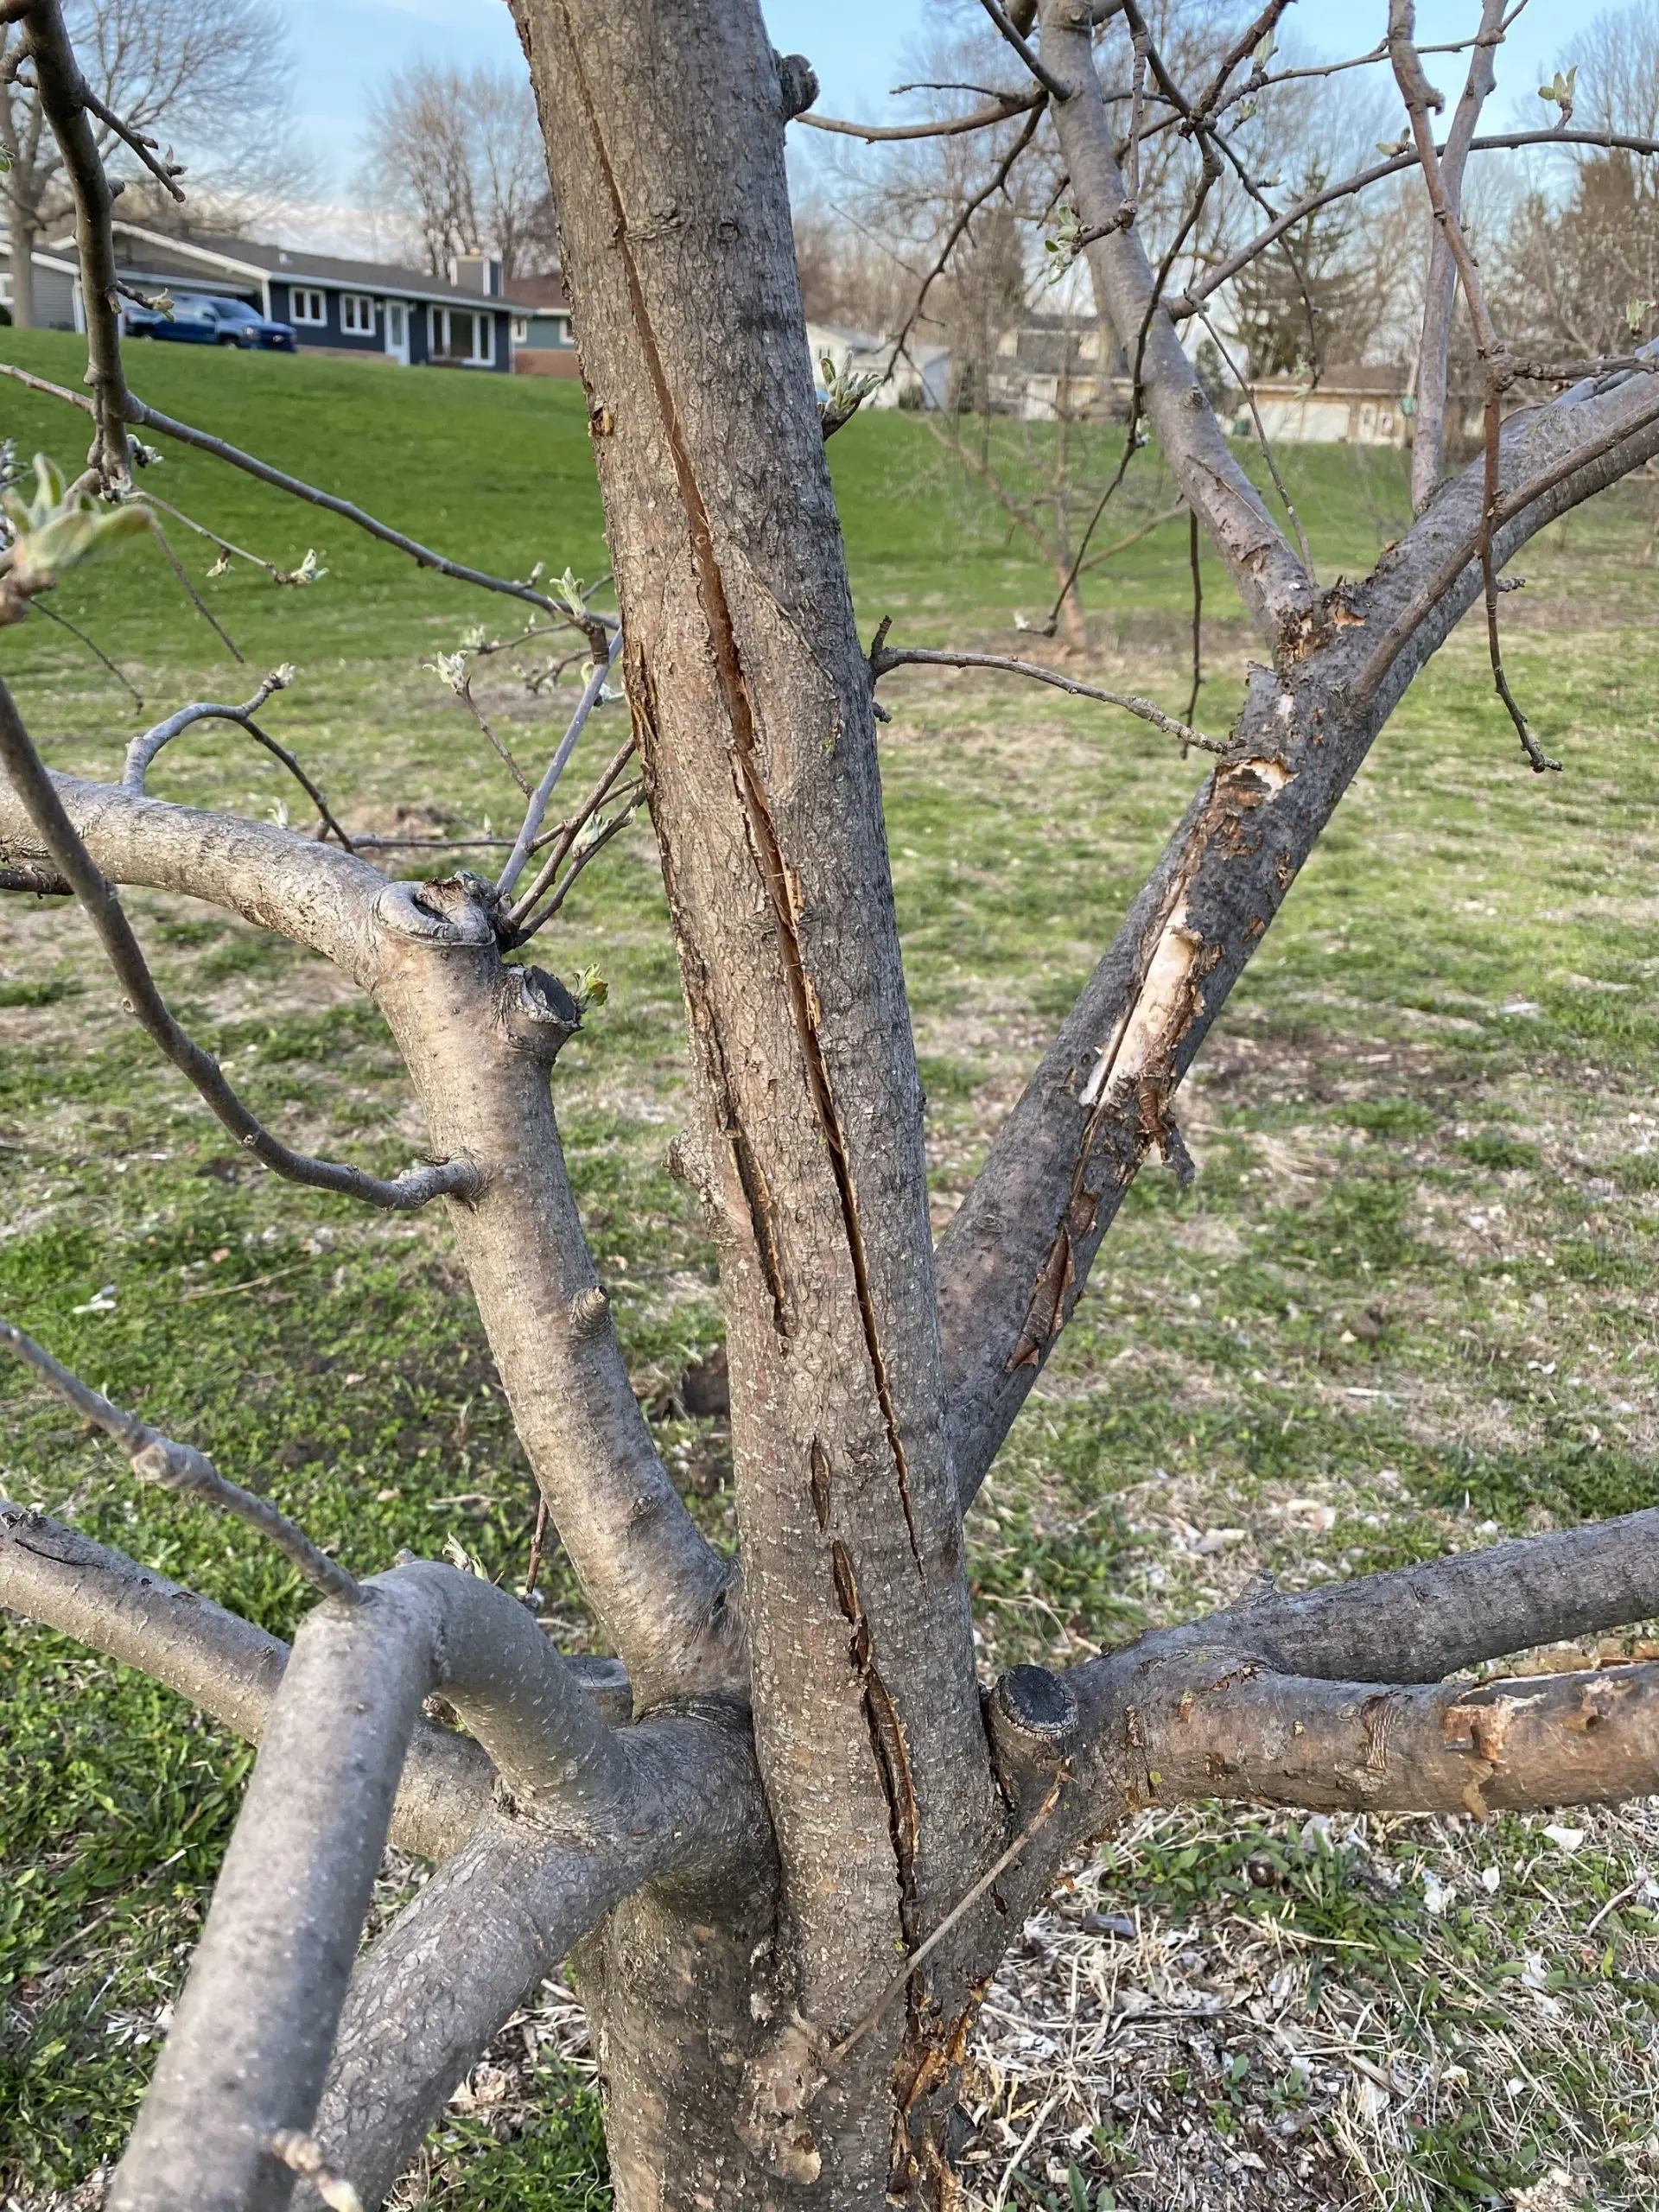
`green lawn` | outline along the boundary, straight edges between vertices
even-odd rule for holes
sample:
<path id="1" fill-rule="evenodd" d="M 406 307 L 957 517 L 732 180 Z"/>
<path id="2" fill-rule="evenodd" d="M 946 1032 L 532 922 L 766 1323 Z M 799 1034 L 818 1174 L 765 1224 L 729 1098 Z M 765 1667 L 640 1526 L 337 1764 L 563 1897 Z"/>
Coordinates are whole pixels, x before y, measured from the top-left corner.
<path id="1" fill-rule="evenodd" d="M 1077 1659 L 1140 1624 L 1209 1606 L 1268 1568 L 1287 1585 L 1399 1562 L 1495 1534 L 1659 1502 L 1659 1345 L 1651 1285 L 1659 1211 L 1656 905 L 1659 608 L 1639 496 L 1621 493 L 1532 550 L 1511 620 L 1510 672 L 1565 775 L 1526 772 L 1470 634 L 1455 637 L 1386 733 L 1206 1049 L 1183 1119 L 1201 1174 L 1185 1196 L 1156 1168 L 1143 1175 L 972 1526 L 986 1661 Z M 1159 2158 L 1212 2158 L 1237 2204 L 1494 2206 L 1559 2165 L 1570 2204 L 1647 2205 L 1659 1926 L 1639 1888 L 1592 1930 L 1602 1905 L 1659 1859 L 1659 1825 L 1639 1809 L 1584 1821 L 1572 1852 L 1535 1822 L 1278 1824 L 1192 1815 L 1108 1848 L 1005 1980 L 1034 2014 L 1063 2015 L 1112 1948 L 1080 1912 L 1142 1916 L 1125 1975 L 1212 2005 L 1210 2054 L 1127 2035 L 1115 2063 L 1168 2126 L 988 2029 L 975 2107 L 991 2187 L 1046 2095 L 1058 2102 L 1009 2187 L 1032 2212 L 1173 2202 Z M 271 1492 L 359 1573 L 457 1537 L 505 1577 L 524 1572 L 531 1494 L 440 1217 L 389 1222 L 251 1174 L 174 1073 L 137 1049 L 74 916 L 15 899 L 0 906 L 0 1307 L 110 1393 Z M 0 1628 L 0 2196 L 68 2187 L 118 2147 L 199 1919 L 249 1755 L 156 1690 L 50 1635 Z M 918 673 L 889 678 L 882 763 L 941 1223 L 1202 771 L 1137 726 L 1058 696 Z M 512 788 L 426 659 L 477 625 L 510 632 L 512 606 L 443 582 L 205 459 L 171 451 L 153 480 L 187 512 L 287 566 L 314 545 L 328 575 L 286 590 L 174 540 L 250 664 L 235 671 L 150 547 L 77 575 L 56 596 L 164 712 L 189 696 L 236 696 L 279 658 L 302 672 L 269 713 L 353 829 L 476 834 L 512 820 Z M 143 395 L 349 495 L 452 555 L 507 573 L 605 567 L 580 396 L 574 387 L 135 346 Z M 663 1156 L 683 1109 L 682 1013 L 649 833 L 639 828 L 586 875 L 543 957 L 604 969 L 611 995 L 562 1060 L 557 1087 L 575 1177 L 637 1381 L 698 1515 L 729 1541 L 724 1430 L 673 1414 L 671 1386 L 721 1333 L 710 1251 Z M 391 1170 L 419 1144 L 399 1067 L 374 1015 L 311 960 L 202 906 L 138 893 L 129 903 L 176 1007 L 284 1135 Z M 858 419 L 830 447 L 861 620 L 897 612 L 907 636 L 1008 640 L 1046 581 L 910 417 Z M 555 1992 L 491 2055 L 431 2153 L 432 2202 L 575 2211 L 603 2191 L 590 2094 L 570 2071 L 571 2009 Z M 288 1572 L 182 1503 L 135 1489 L 110 1453 L 8 1370 L 0 1484 L 283 1632 L 302 1608 Z M 1091 664 L 1103 680 L 1183 702 L 1185 531 L 1172 524 L 1096 585 Z M 0 637 L 0 666 L 56 765 L 112 775 L 137 717 L 106 674 L 39 618 Z M 1326 451 L 1284 456 L 1325 573 L 1359 569 L 1402 520 L 1397 461 Z M 275 765 L 209 725 L 164 756 L 156 791 L 264 816 L 296 801 Z M 1224 728 L 1249 645 L 1220 576 L 1205 575 L 1212 670 L 1198 719 Z M 532 760 L 564 715 L 495 659 L 480 665 L 489 712 Z M 0 435 L 70 461 L 85 430 L 63 408 L 0 383 Z M 4 356 L 73 383 L 72 340 L 4 332 Z M 557 1560 L 549 1600 L 568 1643 L 590 1633 Z M 390 1910 L 415 1870 L 389 1864 L 380 1906 Z"/>

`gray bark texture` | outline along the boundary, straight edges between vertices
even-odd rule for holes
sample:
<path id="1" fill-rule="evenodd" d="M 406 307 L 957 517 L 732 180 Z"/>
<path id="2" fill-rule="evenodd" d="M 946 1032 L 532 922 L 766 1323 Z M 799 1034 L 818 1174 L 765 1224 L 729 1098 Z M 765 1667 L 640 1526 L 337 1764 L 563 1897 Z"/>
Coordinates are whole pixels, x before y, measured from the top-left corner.
<path id="1" fill-rule="evenodd" d="M 1600 375 L 1505 424 L 1491 496 L 1478 469 L 1446 484 L 1364 582 L 1320 591 L 1239 467 L 1159 301 L 1095 68 L 1098 4 L 1056 0 L 990 10 L 1016 56 L 1033 40 L 1107 335 L 1138 363 L 1146 412 L 1188 504 L 1228 563 L 1266 652 L 1219 759 L 1007 1122 L 936 1255 L 929 1234 L 921 1103 L 887 864 L 869 658 L 855 631 L 793 259 L 784 130 L 815 92 L 806 65 L 772 52 L 755 0 L 512 0 L 543 118 L 620 613 L 622 667 L 680 965 L 691 1048 L 690 1128 L 675 1148 L 715 1243 L 727 1321 L 740 1561 L 716 1557 L 672 1485 L 634 1395 L 564 1167 L 552 1086 L 581 1007 L 557 977 L 518 963 L 510 882 L 393 883 L 341 848 L 163 802 L 49 773 L 0 690 L 0 892 L 72 884 L 140 1027 L 226 1116 L 245 1112 L 165 1008 L 116 890 L 142 885 L 211 900 L 331 960 L 377 1003 L 405 1059 L 437 1169 L 388 1186 L 240 1130 L 268 1166 L 367 1200 L 443 1206 L 539 1491 L 615 1662 L 567 1665 L 521 1604 L 476 1578 L 410 1559 L 365 1584 L 314 1557 L 329 1592 L 287 1648 L 259 1629 L 38 1514 L 0 1503 L 0 1605 L 150 1674 L 259 1745 L 253 1778 L 168 2040 L 111 2195 L 116 2212 L 254 2212 L 384 2200 L 458 2082 L 536 1980 L 572 1956 L 591 2022 L 620 2212 L 854 2212 L 952 2202 L 946 2126 L 976 2005 L 1006 1948 L 1071 1851 L 1142 1807 L 1192 1799 L 1459 1811 L 1603 1801 L 1659 1783 L 1659 1688 L 1653 1668 L 1474 1686 L 1446 1677 L 1537 1643 L 1623 1625 L 1659 1612 L 1659 1514 L 1546 1535 L 1156 1631 L 1062 1677 L 1027 1667 L 982 1685 L 976 1669 L 963 1516 L 1075 1303 L 1127 1187 L 1150 1150 L 1179 1163 L 1179 1084 L 1404 688 L 1482 589 L 1483 536 L 1501 563 L 1548 522 L 1659 452 L 1659 389 L 1644 375 Z M 440 1862 L 399 1919 L 362 1948 L 371 1886 L 388 1838 Z M 109 245 L 101 171 L 69 114 L 60 134 L 92 283 Z M 103 473 L 119 473 L 121 424 L 158 420 L 126 393 L 104 322 L 92 332 Z M 75 69 L 54 0 L 0 0 L 61 97 L 73 108 Z M 406 540 L 333 496 L 280 479 L 459 581 L 544 600 Z M 146 1458 L 150 1434 L 26 1343 L 32 1366 Z M 1484 91 L 1481 54 L 1442 170 L 1453 192 Z M 439 1692 L 461 1727 L 422 1717 Z"/>

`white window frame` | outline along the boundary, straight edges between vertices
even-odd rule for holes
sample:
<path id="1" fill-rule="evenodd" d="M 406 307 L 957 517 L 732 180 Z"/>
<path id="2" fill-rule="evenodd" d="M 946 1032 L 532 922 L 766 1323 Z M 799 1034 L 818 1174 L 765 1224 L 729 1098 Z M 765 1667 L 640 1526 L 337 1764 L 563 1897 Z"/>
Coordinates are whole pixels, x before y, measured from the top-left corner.
<path id="1" fill-rule="evenodd" d="M 289 296 L 289 321 L 296 326 L 313 328 L 327 327 L 327 306 L 325 295 L 319 288 L 306 286 L 291 286 Z"/>
<path id="2" fill-rule="evenodd" d="M 340 296 L 340 327 L 343 334 L 373 338 L 376 328 L 376 302 L 369 296 L 342 293 Z"/>
<path id="3" fill-rule="evenodd" d="M 529 334 L 529 317 L 525 315 L 514 315 L 512 320 L 512 338 L 513 343 L 521 346 L 527 343 Z"/>
<path id="4" fill-rule="evenodd" d="M 493 367 L 495 359 L 494 315 L 486 304 L 481 302 L 479 307 L 456 305 L 453 307 L 432 305 L 429 309 L 429 359 L 434 365 Z M 475 346 L 481 341 L 483 349 L 460 357 L 440 346 L 440 328 L 443 327 L 446 340 L 448 334 L 447 326 L 451 315 L 466 315 L 473 320 Z"/>

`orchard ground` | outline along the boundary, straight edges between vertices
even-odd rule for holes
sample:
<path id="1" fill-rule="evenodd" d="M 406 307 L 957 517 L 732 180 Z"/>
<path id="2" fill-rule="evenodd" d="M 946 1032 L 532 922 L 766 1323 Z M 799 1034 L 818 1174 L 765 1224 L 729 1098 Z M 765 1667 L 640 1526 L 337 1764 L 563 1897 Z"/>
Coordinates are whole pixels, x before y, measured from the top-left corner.
<path id="1" fill-rule="evenodd" d="M 1227 1009 L 1184 1095 L 1193 1188 L 1148 1166 L 972 1517 L 972 1558 L 987 1669 L 1027 1656 L 1061 1664 L 1274 1577 L 1287 1588 L 1659 1501 L 1659 1345 L 1652 1284 L 1659 1213 L 1658 582 L 1646 484 L 1624 487 L 1533 545 L 1505 607 L 1510 677 L 1564 773 L 1537 779 L 1519 757 L 1471 626 L 1457 633 L 1395 717 Z M 1294 1821 L 1230 1812 L 1156 1818 L 1103 1846 L 1031 1929 L 987 2004 L 958 2147 L 974 2197 L 1023 2212 L 1178 2207 L 1626 2208 L 1659 2204 L 1659 1817 L 1649 1805 L 1560 1820 Z M 100 1387 L 270 1491 L 359 1573 L 457 1544 L 510 1584 L 525 1573 L 533 1497 L 441 1214 L 391 1221 L 251 1173 L 187 1087 L 136 1038 L 73 910 L 11 898 L 0 906 L 0 1307 Z M 122 666 L 146 709 L 47 618 L 6 632 L 0 666 L 53 765 L 113 780 L 132 732 L 189 698 L 241 699 L 281 660 L 300 675 L 267 712 L 353 832 L 431 837 L 510 835 L 517 791 L 430 662 L 474 632 L 513 636 L 515 604 L 444 581 L 207 459 L 173 448 L 144 481 L 182 511 L 291 570 L 315 548 L 321 581 L 280 587 L 162 518 L 200 593 L 247 658 L 237 668 L 150 545 L 73 576 L 50 601 Z M 0 2203 L 60 2205 L 118 2152 L 192 1943 L 251 1754 L 139 1677 L 10 1621 L 0 1627 Z M 999 677 L 904 671 L 886 679 L 882 765 L 941 1226 L 1205 766 L 1125 716 Z M 143 395 L 498 573 L 599 575 L 606 563 L 580 391 L 552 384 L 135 346 Z M 686 1413 L 681 1381 L 720 1341 L 712 1255 L 664 1154 L 684 1113 L 682 1010 L 649 828 L 641 821 L 593 866 L 534 956 L 562 971 L 597 965 L 610 991 L 559 1064 L 559 1109 L 592 1243 L 668 1462 L 716 1541 L 732 1541 L 724 1423 Z M 128 901 L 175 1007 L 289 1141 L 393 1171 L 422 1134 L 378 1019 L 324 966 L 202 906 L 137 893 Z M 859 418 L 830 447 L 862 629 L 893 613 L 895 642 L 1026 650 L 1053 586 L 913 417 Z M 550 1984 L 464 2085 L 406 2196 L 455 2211 L 583 2212 L 608 2198 L 579 2005 Z M 133 1483 L 19 1371 L 0 1373 L 0 1491 L 43 1505 L 283 1634 L 302 1608 L 294 1578 L 223 1524 Z M 1170 524 L 1092 580 L 1088 652 L 1040 648 L 1076 673 L 1184 710 L 1189 680 L 1187 533 Z M 1402 463 L 1392 454 L 1291 448 L 1280 457 L 1325 578 L 1363 571 L 1407 518 Z M 182 801 L 307 821 L 303 795 L 234 731 L 208 723 L 164 754 L 150 787 Z M 539 765 L 575 693 L 524 683 L 544 655 L 479 658 L 477 696 L 521 761 Z M 1219 569 L 1205 565 L 1204 728 L 1225 731 L 1251 641 Z M 3 384 L 0 435 L 73 463 L 85 418 Z M 73 340 L 6 332 L 4 357 L 71 385 L 81 369 Z M 572 1649 L 593 1633 L 560 1560 L 544 1574 L 547 1618 Z M 1130 471 L 1130 513 L 1160 505 L 1152 454 Z M 1007 468 L 1041 470 L 1042 437 L 1004 430 Z M 391 1911 L 424 1870 L 389 1863 L 378 1910 Z M 586 744 L 596 764 L 619 740 L 619 708 Z"/>

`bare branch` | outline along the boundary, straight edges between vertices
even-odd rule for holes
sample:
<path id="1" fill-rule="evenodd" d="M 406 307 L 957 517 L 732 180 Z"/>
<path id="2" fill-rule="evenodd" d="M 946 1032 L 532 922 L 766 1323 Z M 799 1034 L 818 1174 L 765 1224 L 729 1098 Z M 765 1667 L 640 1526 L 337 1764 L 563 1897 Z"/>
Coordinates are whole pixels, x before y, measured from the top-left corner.
<path id="1" fill-rule="evenodd" d="M 450 1569 L 419 1561 L 372 1580 L 353 1607 L 326 1601 L 302 1625 L 270 1715 L 257 1761 L 172 2029 L 115 2183 L 114 2200 L 132 2212 L 184 2202 L 263 2202 L 262 2164 L 278 2130 L 310 2135 L 406 1748 L 428 1693 L 439 1688 L 480 1736 L 525 1809 L 597 1838 L 626 1833 L 639 1821 L 638 1761 L 600 1718 L 530 1614 L 504 1591 Z M 664 1859 L 692 1856 L 671 1835 Z"/>
<path id="2" fill-rule="evenodd" d="M 90 462 L 102 488 L 114 489 L 130 480 L 131 463 L 127 429 L 130 403 L 122 364 L 117 272 L 110 219 L 114 200 L 87 114 L 99 111 L 79 70 L 58 0 L 31 0 L 21 11 L 23 55 L 32 63 L 40 106 L 60 150 L 74 202 L 88 349 L 87 381 L 93 390 L 91 408 L 97 427 Z"/>
<path id="3" fill-rule="evenodd" d="M 1505 1682 L 1421 1685 L 1325 1681 L 1272 1674 L 1243 1652 L 1219 1645 L 1127 1682 L 1116 1653 L 1071 1678 L 1088 1711 L 1084 1731 L 1104 1738 L 1096 1758 L 1121 1776 L 1118 1789 L 1132 1804 L 1220 1797 L 1313 1809 L 1395 1810 L 1470 1815 L 1616 1801 L 1651 1792 L 1659 1782 L 1659 1667 L 1646 1665 Z M 1099 1665 L 1117 1694 L 1095 1702 L 1086 1679 Z"/>
<path id="4" fill-rule="evenodd" d="M 650 1879 L 765 1866 L 772 1847 L 747 1732 L 710 1717 L 641 1724 L 625 1734 L 631 1767 L 628 1807 L 598 1832 L 499 1818 L 434 1877 L 389 1930 L 364 1955 L 355 1969 L 315 2129 L 331 2162 L 353 2177 L 367 2203 L 378 2203 L 410 2158 L 459 2080 L 524 1996 L 620 1898 Z M 458 1955 L 470 1962 L 466 1975 L 454 1971 Z"/>
<path id="5" fill-rule="evenodd" d="M 1185 716 L 1189 723 L 1195 712 L 1203 680 L 1202 667 L 1202 618 L 1203 599 L 1200 554 L 1201 548 L 1198 519 L 1196 513 L 1189 512 L 1189 563 L 1192 590 L 1192 682 Z"/>
<path id="6" fill-rule="evenodd" d="M 334 816 L 321 791 L 291 752 L 270 735 L 252 718 L 268 698 L 293 681 L 292 664 L 286 664 L 267 675 L 250 700 L 240 706 L 194 702 L 134 740 L 130 745 L 123 774 L 123 788 L 143 793 L 149 767 L 163 747 L 186 729 L 204 720 L 219 720 L 241 728 L 288 769 L 319 810 L 319 838 L 331 830 L 347 852 L 356 847 Z"/>
<path id="7" fill-rule="evenodd" d="M 25 864 L 21 866 L 0 868 L 0 892 L 15 893 L 42 896 L 73 896 L 72 887 L 58 872 L 53 869 Z"/>
<path id="8" fill-rule="evenodd" d="M 1237 365 L 1210 319 L 1200 308 L 1198 315 L 1248 406 L 1257 443 L 1277 493 L 1295 532 L 1304 565 L 1310 580 L 1317 582 L 1313 558 L 1306 535 L 1282 478 L 1265 431 L 1251 383 Z"/>
<path id="9" fill-rule="evenodd" d="M 1084 993 L 996 1138 L 981 1176 L 940 1241 L 937 1266 L 956 1465 L 970 1497 L 1074 1303 L 1101 1240 L 1147 1150 L 1165 1141 L 1169 1100 L 1215 1016 L 1397 698 L 1484 587 L 1477 550 L 1490 516 L 1493 564 L 1500 568 L 1533 533 L 1659 449 L 1659 404 L 1644 376 L 1580 387 L 1504 427 L 1497 506 L 1487 500 L 1484 466 L 1454 480 L 1362 587 L 1338 587 L 1343 623 L 1326 631 L 1319 652 L 1279 678 L 1255 671 L 1230 755 L 1193 803 Z"/>
<path id="10" fill-rule="evenodd" d="M 1027 95 L 998 94 L 995 105 L 964 116 L 906 125 L 869 126 L 803 111 L 792 119 L 817 130 L 858 137 L 867 143 L 912 140 L 958 135 L 989 127 L 1043 104 L 1046 95 L 1041 89 Z"/>
<path id="11" fill-rule="evenodd" d="M 1147 413 L 1185 498 L 1211 532 L 1247 605 L 1277 647 L 1306 616 L 1313 588 L 1306 573 L 1235 458 L 1157 295 L 1157 285 L 1137 230 L 1109 228 L 1127 196 L 1096 71 L 1090 32 L 1051 0 L 1042 14 L 1045 52 L 1065 54 L 1064 69 L 1077 76 L 1078 89 L 1053 112 L 1083 227 L 1101 233 L 1087 250 L 1098 304 L 1124 351 L 1143 343 L 1142 383 Z"/>
<path id="12" fill-rule="evenodd" d="M 0 1606 L 59 1631 L 161 1683 L 246 1739 L 257 1744 L 289 1653 L 284 1643 L 209 1600 L 40 1513 L 0 1500 Z M 390 1836 L 399 1847 L 429 1858 L 457 1850 L 476 1830 L 490 1806 L 495 1770 L 473 1739 L 424 1721 L 417 1727 L 403 1776 Z"/>
<path id="13" fill-rule="evenodd" d="M 200 1499 L 245 1522 L 274 1543 L 306 1580 L 324 1595 L 354 1601 L 359 1592 L 356 1580 L 312 1541 L 299 1527 L 264 1499 L 222 1478 L 207 1458 L 194 1447 L 170 1440 L 79 1380 L 25 1332 L 0 1317 L 0 1342 L 43 1380 L 56 1396 L 114 1439 L 127 1452 L 136 1476 L 143 1482 Z"/>
<path id="14" fill-rule="evenodd" d="M 361 859 L 271 825 L 214 816 L 66 778 L 53 785 L 89 849 L 115 879 L 212 900 L 322 953 L 376 995 L 404 1052 L 437 1147 L 487 1163 L 483 1190 L 451 1218 L 520 1436 L 579 1578 L 644 1700 L 741 1684 L 746 1661 L 729 1571 L 701 1535 L 664 1468 L 634 1395 L 564 1168 L 547 1070 L 578 1018 L 573 1001 L 536 971 L 503 969 L 486 887 L 465 877 L 429 886 L 391 883 Z M 0 864 L 36 850 L 29 817 L 10 785 L 0 779 Z"/>
<path id="15" fill-rule="evenodd" d="M 983 669 L 1014 674 L 1055 687 L 1070 694 L 1119 708 L 1188 746 L 1219 756 L 1227 753 L 1227 746 L 1166 714 L 1154 702 L 1138 696 L 1121 694 L 1084 683 L 1062 673 L 1020 658 L 981 652 L 946 650 L 890 648 L 884 643 L 887 624 L 884 621 L 872 645 L 869 658 L 873 682 L 897 665 L 921 665 Z"/>
<path id="16" fill-rule="evenodd" d="M 1248 1641 L 1281 1671 L 1330 1679 L 1377 1674 L 1393 1681 L 1433 1681 L 1457 1669 L 1501 1659 L 1523 1649 L 1629 1625 L 1659 1614 L 1659 1510 L 1650 1510 L 1605 1522 L 1462 1552 L 1446 1558 L 1304 1593 L 1268 1595 L 1228 1615 L 1228 1636 Z"/>
<path id="17" fill-rule="evenodd" d="M 408 1173 L 391 1182 L 357 1169 L 296 1154 L 263 1128 L 226 1082 L 216 1060 L 192 1040 L 174 1019 L 155 984 L 118 899 L 83 844 L 17 714 L 10 692 L 0 682 L 0 760 L 50 855 L 73 887 L 126 994 L 134 1016 L 167 1057 L 188 1077 L 219 1120 L 266 1167 L 289 1179 L 397 1211 L 416 1209 L 441 1194 L 475 1197 L 481 1179 L 471 1162 L 459 1159 Z"/>
<path id="18" fill-rule="evenodd" d="M 1014 24 L 998 0 L 981 0 L 982 6 L 1001 37 L 1006 41 L 1050 96 L 1062 103 L 1071 96 L 1071 88 L 1047 67 L 1044 60 Z"/>
<path id="19" fill-rule="evenodd" d="M 1416 374 L 1416 410 L 1413 422 L 1412 492 L 1414 511 L 1421 513 L 1438 488 L 1443 457 L 1445 415 L 1456 274 L 1450 245 L 1438 226 L 1432 233 Z M 1482 0 L 1480 28 L 1465 84 L 1440 159 L 1441 187 L 1453 219 L 1460 218 L 1463 176 L 1481 109 L 1495 86 L 1495 54 L 1503 35 L 1504 0 Z"/>

